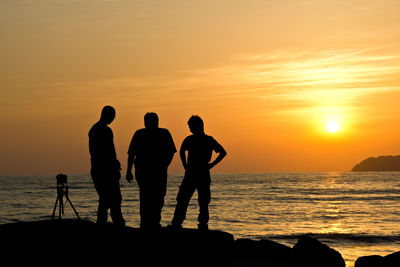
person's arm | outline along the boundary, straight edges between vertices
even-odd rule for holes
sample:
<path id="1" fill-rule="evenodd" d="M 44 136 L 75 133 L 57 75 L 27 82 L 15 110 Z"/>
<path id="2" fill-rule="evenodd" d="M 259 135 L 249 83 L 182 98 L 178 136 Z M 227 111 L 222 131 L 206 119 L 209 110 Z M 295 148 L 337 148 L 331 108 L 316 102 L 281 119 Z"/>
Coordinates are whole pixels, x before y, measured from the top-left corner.
<path id="1" fill-rule="evenodd" d="M 135 141 L 136 132 L 132 138 L 128 151 L 127 170 L 126 175 L 126 179 L 130 184 L 133 180 L 132 169 L 136 153 L 136 145 L 135 147 L 136 139 Z"/>
<path id="2" fill-rule="evenodd" d="M 173 159 L 175 152 L 173 153 L 169 153 L 167 156 L 166 160 L 165 164 L 166 162 L 166 166 L 168 169 L 168 167 L 171 163 Z"/>
<path id="3" fill-rule="evenodd" d="M 133 180 L 133 178 L 132 169 L 134 160 L 134 156 L 133 156 L 129 154 L 128 155 L 127 166 L 126 179 L 130 184 Z"/>
<path id="4" fill-rule="evenodd" d="M 180 153 L 180 158 L 183 166 L 186 171 L 188 167 L 188 166 L 186 154 L 186 151 L 188 151 L 187 142 L 188 144 L 188 138 L 189 137 L 185 138 L 181 145 L 179 153 Z"/>
<path id="5" fill-rule="evenodd" d="M 168 142 L 167 148 L 167 152 L 165 160 L 165 167 L 168 168 L 168 167 L 171 163 L 173 159 L 174 155 L 177 151 L 172 137 L 169 131 L 167 129 L 167 144 Z"/>
<path id="6" fill-rule="evenodd" d="M 227 154 L 225 150 L 221 150 L 223 151 L 220 151 L 217 157 L 213 162 L 209 163 L 209 167 L 210 169 L 214 167 L 216 165 L 222 161 L 222 160 Z"/>
<path id="7" fill-rule="evenodd" d="M 180 151 L 180 156 L 182 164 L 185 170 L 187 170 L 188 165 L 187 167 L 186 151 L 182 149 Z"/>
<path id="8" fill-rule="evenodd" d="M 218 156 L 217 157 L 213 162 L 209 163 L 209 167 L 210 169 L 214 167 L 216 165 L 221 162 L 223 158 L 227 155 L 227 153 L 223 147 L 217 142 L 214 139 L 214 147 L 213 149 L 217 154 L 218 152 Z"/>

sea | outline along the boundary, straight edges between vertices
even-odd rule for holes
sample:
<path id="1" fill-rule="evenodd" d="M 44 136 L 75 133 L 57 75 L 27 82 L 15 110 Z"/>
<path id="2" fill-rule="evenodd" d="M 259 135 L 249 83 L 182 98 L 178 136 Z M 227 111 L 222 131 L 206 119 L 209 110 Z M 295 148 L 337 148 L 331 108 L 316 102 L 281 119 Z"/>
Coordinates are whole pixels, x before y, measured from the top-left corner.
<path id="1" fill-rule="evenodd" d="M 346 262 L 346 266 L 353 267 L 356 259 L 361 256 L 374 255 L 386 255 L 400 250 L 400 172 L 354 172 L 272 173 L 213 173 L 212 178 L 209 228 L 229 232 L 237 239 L 248 238 L 255 240 L 269 239 L 292 247 L 301 235 L 307 234 L 340 252 Z M 49 176 L 0 176 L 0 224 L 27 221 L 50 219 L 52 214 L 57 196 L 55 175 Z M 98 198 L 89 174 L 68 175 L 69 198 L 82 219 L 96 221 Z M 139 191 L 136 182 L 130 183 L 121 177 L 121 189 L 123 197 L 122 211 L 128 226 L 139 227 Z M 168 188 L 162 215 L 162 226 L 168 225 L 171 221 L 176 203 L 176 197 L 183 174 L 170 174 L 168 178 Z M 197 193 L 195 193 L 189 206 L 186 220 L 183 226 L 189 228 L 196 228 L 198 211 Z M 64 203 L 64 218 L 72 218 L 76 216 L 69 203 Z"/>

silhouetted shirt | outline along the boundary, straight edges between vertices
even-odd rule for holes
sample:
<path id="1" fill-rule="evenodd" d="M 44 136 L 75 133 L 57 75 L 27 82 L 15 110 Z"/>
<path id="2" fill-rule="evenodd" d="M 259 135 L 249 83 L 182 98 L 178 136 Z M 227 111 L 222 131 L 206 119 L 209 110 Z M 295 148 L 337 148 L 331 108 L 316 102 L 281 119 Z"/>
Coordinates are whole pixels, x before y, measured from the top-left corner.
<path id="1" fill-rule="evenodd" d="M 157 168 L 167 168 L 170 162 L 171 156 L 177 151 L 171 135 L 167 129 L 162 128 L 152 129 L 148 129 L 144 128 L 136 131 L 132 138 L 129 148 L 128 153 L 131 156 L 135 156 L 134 162 L 135 168 Z"/>
<path id="2" fill-rule="evenodd" d="M 204 168 L 208 169 L 208 164 L 211 159 L 213 151 L 219 153 L 224 151 L 223 147 L 211 136 L 204 134 L 200 135 L 191 135 L 185 138 L 181 146 L 181 151 L 188 151 L 187 162 L 189 168 L 200 169 Z"/>
<path id="3" fill-rule="evenodd" d="M 98 122 L 93 125 L 89 132 L 89 152 L 90 150 L 92 168 L 107 169 L 111 169 L 116 168 L 117 158 L 113 140 L 113 133 L 111 129 L 105 123 Z"/>

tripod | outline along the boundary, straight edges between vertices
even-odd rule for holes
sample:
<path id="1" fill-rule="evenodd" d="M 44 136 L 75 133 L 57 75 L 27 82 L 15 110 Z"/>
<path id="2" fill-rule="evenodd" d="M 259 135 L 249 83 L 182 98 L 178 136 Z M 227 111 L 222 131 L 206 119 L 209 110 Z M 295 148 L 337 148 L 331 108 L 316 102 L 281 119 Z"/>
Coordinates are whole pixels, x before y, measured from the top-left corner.
<path id="1" fill-rule="evenodd" d="M 64 195 L 66 197 L 66 201 L 69 202 L 75 214 L 80 221 L 80 218 L 70 199 L 69 200 L 68 191 L 68 187 L 67 183 L 58 183 L 58 180 L 57 182 L 57 196 L 54 207 L 52 217 L 53 220 L 54 218 L 57 206 L 57 202 L 59 205 L 59 219 L 61 219 L 62 215 L 63 213 L 64 215 L 64 206 L 63 199 Z"/>

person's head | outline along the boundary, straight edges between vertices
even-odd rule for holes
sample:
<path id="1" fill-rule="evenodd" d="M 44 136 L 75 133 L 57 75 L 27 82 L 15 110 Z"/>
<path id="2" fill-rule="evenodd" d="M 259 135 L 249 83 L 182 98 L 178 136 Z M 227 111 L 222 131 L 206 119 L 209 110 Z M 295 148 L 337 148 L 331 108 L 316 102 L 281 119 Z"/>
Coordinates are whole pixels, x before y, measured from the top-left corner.
<path id="1" fill-rule="evenodd" d="M 109 124 L 114 120 L 116 112 L 114 108 L 110 106 L 104 106 L 101 113 L 101 118 L 99 119 L 107 124 Z"/>
<path id="2" fill-rule="evenodd" d="M 197 115 L 192 115 L 188 121 L 188 125 L 190 129 L 190 131 L 194 134 L 200 134 L 204 133 L 204 123 L 202 119 Z"/>
<path id="3" fill-rule="evenodd" d="M 157 114 L 153 112 L 149 112 L 145 114 L 144 119 L 145 128 L 148 129 L 157 129 L 159 125 L 159 119 Z"/>

